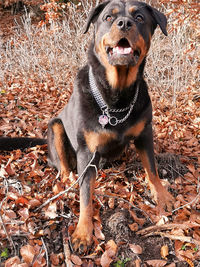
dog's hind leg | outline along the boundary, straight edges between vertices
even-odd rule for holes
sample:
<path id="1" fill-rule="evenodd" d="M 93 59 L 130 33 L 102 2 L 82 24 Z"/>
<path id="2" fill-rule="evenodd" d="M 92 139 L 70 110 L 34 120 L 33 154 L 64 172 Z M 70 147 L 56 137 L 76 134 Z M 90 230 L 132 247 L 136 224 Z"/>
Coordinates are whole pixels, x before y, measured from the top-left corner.
<path id="1" fill-rule="evenodd" d="M 66 133 L 62 122 L 60 118 L 55 118 L 49 123 L 48 130 L 48 144 L 49 160 L 50 164 L 57 168 L 61 172 L 61 176 L 64 177 L 68 177 L 70 173 L 70 171 L 74 169 L 76 166 L 76 158 L 75 153 L 72 147 L 68 137 Z"/>

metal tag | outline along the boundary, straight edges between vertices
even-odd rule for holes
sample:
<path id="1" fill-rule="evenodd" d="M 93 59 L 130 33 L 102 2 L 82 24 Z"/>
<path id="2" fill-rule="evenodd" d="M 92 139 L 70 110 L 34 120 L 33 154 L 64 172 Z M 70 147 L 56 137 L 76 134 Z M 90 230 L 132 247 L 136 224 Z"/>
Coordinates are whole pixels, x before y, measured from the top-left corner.
<path id="1" fill-rule="evenodd" d="M 107 116 L 105 115 L 100 115 L 99 118 L 99 122 L 102 126 L 104 128 L 107 123 L 108 125 L 109 120 Z"/>

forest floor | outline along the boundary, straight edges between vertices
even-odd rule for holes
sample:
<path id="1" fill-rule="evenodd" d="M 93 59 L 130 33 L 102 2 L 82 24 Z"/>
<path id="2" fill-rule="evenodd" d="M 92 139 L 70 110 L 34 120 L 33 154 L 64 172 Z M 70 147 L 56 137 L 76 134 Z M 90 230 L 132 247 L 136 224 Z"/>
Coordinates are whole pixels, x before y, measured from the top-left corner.
<path id="1" fill-rule="evenodd" d="M 187 77 L 193 75 L 182 89 L 174 91 L 174 85 L 165 84 L 167 89 L 162 90 L 160 83 L 156 84 L 148 77 L 155 75 L 155 71 L 149 71 L 146 77 L 149 83 L 154 112 L 155 149 L 159 175 L 162 179 L 162 183 L 175 198 L 173 212 L 166 212 L 165 216 L 160 216 L 145 181 L 145 174 L 132 142 L 120 159 L 107 165 L 99 171 L 95 186 L 94 205 L 94 245 L 86 255 L 75 255 L 71 248 L 70 237 L 77 223 L 79 214 L 79 188 L 77 184 L 67 192 L 50 201 L 51 198 L 70 187 L 77 180 L 77 175 L 71 174 L 67 181 L 61 178 L 55 169 L 48 166 L 47 161 L 47 145 L 30 148 L 24 151 L 0 152 L 0 266 L 19 266 L 23 267 L 36 266 L 136 266 L 200 267 L 200 120 L 200 96 L 196 71 L 197 67 L 195 59 L 198 54 L 194 36 L 190 36 L 188 49 L 186 55 L 192 71 Z M 20 60 L 23 50 L 31 51 L 26 46 L 30 36 L 39 36 L 37 42 L 43 35 L 38 28 L 33 34 L 19 33 L 19 25 L 27 26 L 20 21 L 23 12 L 12 15 L 9 10 L 0 9 L 0 67 L 0 136 L 17 136 L 42 137 L 46 136 L 48 121 L 59 113 L 69 99 L 71 92 L 80 54 L 77 55 L 77 61 L 72 58 L 73 63 L 70 69 L 65 70 L 65 74 L 58 70 L 43 73 L 37 65 L 34 72 L 31 65 L 28 70 L 29 59 L 25 67 Z M 45 35 L 53 35 L 61 29 L 45 29 Z M 154 62 L 153 58 L 150 53 L 149 62 Z M 179 59 L 183 51 L 177 51 Z M 48 49 L 49 61 L 51 55 Z M 158 87 L 153 91 L 153 85 Z M 60 79 L 58 74 L 65 78 Z M 170 28 L 172 34 L 174 29 Z M 23 62 L 27 59 L 25 55 Z"/>

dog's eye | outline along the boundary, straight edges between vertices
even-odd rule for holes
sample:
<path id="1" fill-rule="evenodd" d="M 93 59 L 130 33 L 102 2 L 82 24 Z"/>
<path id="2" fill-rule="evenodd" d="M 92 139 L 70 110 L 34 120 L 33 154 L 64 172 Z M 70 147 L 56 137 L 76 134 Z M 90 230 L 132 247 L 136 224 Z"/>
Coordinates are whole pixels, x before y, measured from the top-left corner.
<path id="1" fill-rule="evenodd" d="M 144 22 L 144 17 L 141 15 L 140 14 L 136 15 L 137 16 L 133 19 L 137 22 L 142 23 Z"/>
<path id="2" fill-rule="evenodd" d="M 109 22 L 112 21 L 112 17 L 109 15 L 108 14 L 105 18 L 105 20 Z"/>

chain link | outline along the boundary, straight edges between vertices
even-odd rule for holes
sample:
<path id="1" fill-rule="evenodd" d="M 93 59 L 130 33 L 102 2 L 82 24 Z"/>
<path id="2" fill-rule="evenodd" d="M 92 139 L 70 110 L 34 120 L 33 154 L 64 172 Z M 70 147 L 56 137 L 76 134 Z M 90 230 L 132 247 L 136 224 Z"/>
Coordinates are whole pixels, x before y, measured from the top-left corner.
<path id="1" fill-rule="evenodd" d="M 139 83 L 137 86 L 136 92 L 133 100 L 129 106 L 125 108 L 121 109 L 110 109 L 106 104 L 98 89 L 96 85 L 94 76 L 92 70 L 91 66 L 89 69 L 89 82 L 91 89 L 92 92 L 95 99 L 102 111 L 103 116 L 105 113 L 108 118 L 109 122 L 110 125 L 115 126 L 120 123 L 122 123 L 127 120 L 130 115 L 137 100 L 139 89 Z M 110 113 L 118 113 L 127 111 L 128 110 L 129 110 L 125 117 L 119 120 L 114 116 L 111 116 Z M 115 122 L 112 122 L 113 121 Z"/>

